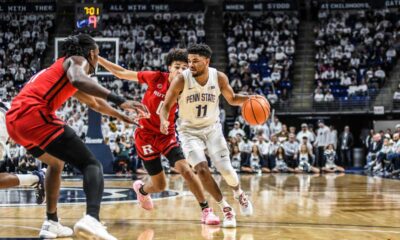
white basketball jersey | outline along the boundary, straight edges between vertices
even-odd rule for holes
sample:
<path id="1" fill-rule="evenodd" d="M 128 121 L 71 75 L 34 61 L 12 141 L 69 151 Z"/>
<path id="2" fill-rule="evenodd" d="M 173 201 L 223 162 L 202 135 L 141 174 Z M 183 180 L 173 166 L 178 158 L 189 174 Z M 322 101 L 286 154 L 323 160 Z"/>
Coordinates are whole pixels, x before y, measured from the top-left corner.
<path id="1" fill-rule="evenodd" d="M 218 82 L 217 70 L 214 68 L 209 68 L 209 77 L 207 82 L 203 87 L 198 83 L 192 75 L 189 69 L 183 71 L 184 81 L 184 88 L 178 100 L 178 107 L 179 117 L 177 123 L 179 131 L 184 128 L 199 129 L 210 126 L 219 122 L 219 113 L 220 115 L 219 104 L 220 88 Z"/>

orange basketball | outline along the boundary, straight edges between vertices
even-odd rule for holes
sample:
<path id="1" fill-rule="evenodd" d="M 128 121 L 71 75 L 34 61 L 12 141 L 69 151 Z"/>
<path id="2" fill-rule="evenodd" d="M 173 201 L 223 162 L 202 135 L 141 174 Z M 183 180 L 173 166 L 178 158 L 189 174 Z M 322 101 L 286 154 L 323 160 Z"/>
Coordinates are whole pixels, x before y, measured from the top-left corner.
<path id="1" fill-rule="evenodd" d="M 242 109 L 242 115 L 246 122 L 251 125 L 260 125 L 266 122 L 268 119 L 270 115 L 270 105 L 268 101 L 265 97 L 258 95 L 254 97 L 252 97 L 243 104 Z"/>

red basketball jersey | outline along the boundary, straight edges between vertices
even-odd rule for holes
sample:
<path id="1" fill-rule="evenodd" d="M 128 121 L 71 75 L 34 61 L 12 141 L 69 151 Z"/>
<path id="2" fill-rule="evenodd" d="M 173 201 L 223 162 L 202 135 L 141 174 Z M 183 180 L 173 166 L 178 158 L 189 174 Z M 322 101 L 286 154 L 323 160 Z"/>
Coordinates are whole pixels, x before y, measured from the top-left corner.
<path id="1" fill-rule="evenodd" d="M 170 73 L 166 73 L 158 71 L 142 71 L 138 73 L 139 84 L 145 83 L 149 86 L 143 98 L 142 103 L 146 105 L 151 115 L 149 119 L 140 119 L 140 124 L 144 127 L 139 131 L 143 131 L 152 133 L 161 134 L 160 129 L 160 118 L 159 116 L 161 108 L 165 98 L 165 96 L 170 84 L 168 78 Z M 175 114 L 177 106 L 176 103 L 171 110 L 169 116 L 169 133 L 175 132 Z"/>
<path id="2" fill-rule="evenodd" d="M 36 107 L 45 108 L 50 113 L 54 113 L 59 108 L 72 96 L 78 91 L 71 83 L 67 77 L 63 67 L 64 58 L 60 58 L 49 67 L 39 72 L 32 77 L 23 88 L 17 96 L 13 99 L 10 111 L 17 111 L 22 113 Z"/>

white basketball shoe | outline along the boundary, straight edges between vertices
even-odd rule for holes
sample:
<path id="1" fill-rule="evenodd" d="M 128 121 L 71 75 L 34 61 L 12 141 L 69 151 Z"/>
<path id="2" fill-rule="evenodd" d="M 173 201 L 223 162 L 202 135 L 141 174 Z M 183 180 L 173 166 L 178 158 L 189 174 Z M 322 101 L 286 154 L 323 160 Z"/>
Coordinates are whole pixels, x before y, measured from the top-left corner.
<path id="1" fill-rule="evenodd" d="M 89 215 L 86 215 L 82 218 L 75 224 L 74 229 L 75 233 L 78 238 L 88 239 L 109 240 L 116 240 L 118 239 L 108 233 L 106 227 L 96 219 Z"/>
<path id="2" fill-rule="evenodd" d="M 224 207 L 223 209 L 224 219 L 222 225 L 222 227 L 227 228 L 235 228 L 236 226 L 236 222 L 235 213 L 231 207 Z"/>
<path id="3" fill-rule="evenodd" d="M 74 234 L 72 229 L 68 227 L 61 225 L 60 222 L 56 222 L 51 220 L 45 220 L 43 224 L 40 232 L 39 235 L 40 238 L 49 239 L 53 239 L 61 237 L 70 237 Z"/>
<path id="4" fill-rule="evenodd" d="M 240 207 L 240 211 L 243 216 L 249 216 L 253 215 L 253 207 L 251 203 L 248 199 L 247 195 L 243 192 L 235 199 L 239 201 Z"/>

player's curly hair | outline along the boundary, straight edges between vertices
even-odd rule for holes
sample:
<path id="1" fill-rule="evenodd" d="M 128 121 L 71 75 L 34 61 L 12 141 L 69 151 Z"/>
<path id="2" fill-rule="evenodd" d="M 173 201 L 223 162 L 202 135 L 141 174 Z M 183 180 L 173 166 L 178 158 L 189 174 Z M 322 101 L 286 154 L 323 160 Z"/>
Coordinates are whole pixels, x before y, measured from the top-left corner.
<path id="1" fill-rule="evenodd" d="M 64 43 L 62 47 L 62 56 L 68 57 L 73 56 L 81 56 L 86 58 L 89 56 L 90 50 L 94 50 L 97 46 L 95 41 L 90 35 L 86 34 L 79 34 L 77 35 L 72 35 L 67 38 Z"/>
<path id="2" fill-rule="evenodd" d="M 211 49 L 207 44 L 193 44 L 189 46 L 187 50 L 189 54 L 197 54 L 204 57 L 209 58 L 211 58 L 212 54 L 212 50 Z"/>
<path id="3" fill-rule="evenodd" d="M 188 52 L 184 49 L 174 49 L 176 50 L 172 50 L 167 54 L 166 58 L 166 62 L 167 66 L 171 66 L 171 64 L 175 61 L 179 61 L 183 62 L 188 63 Z"/>

